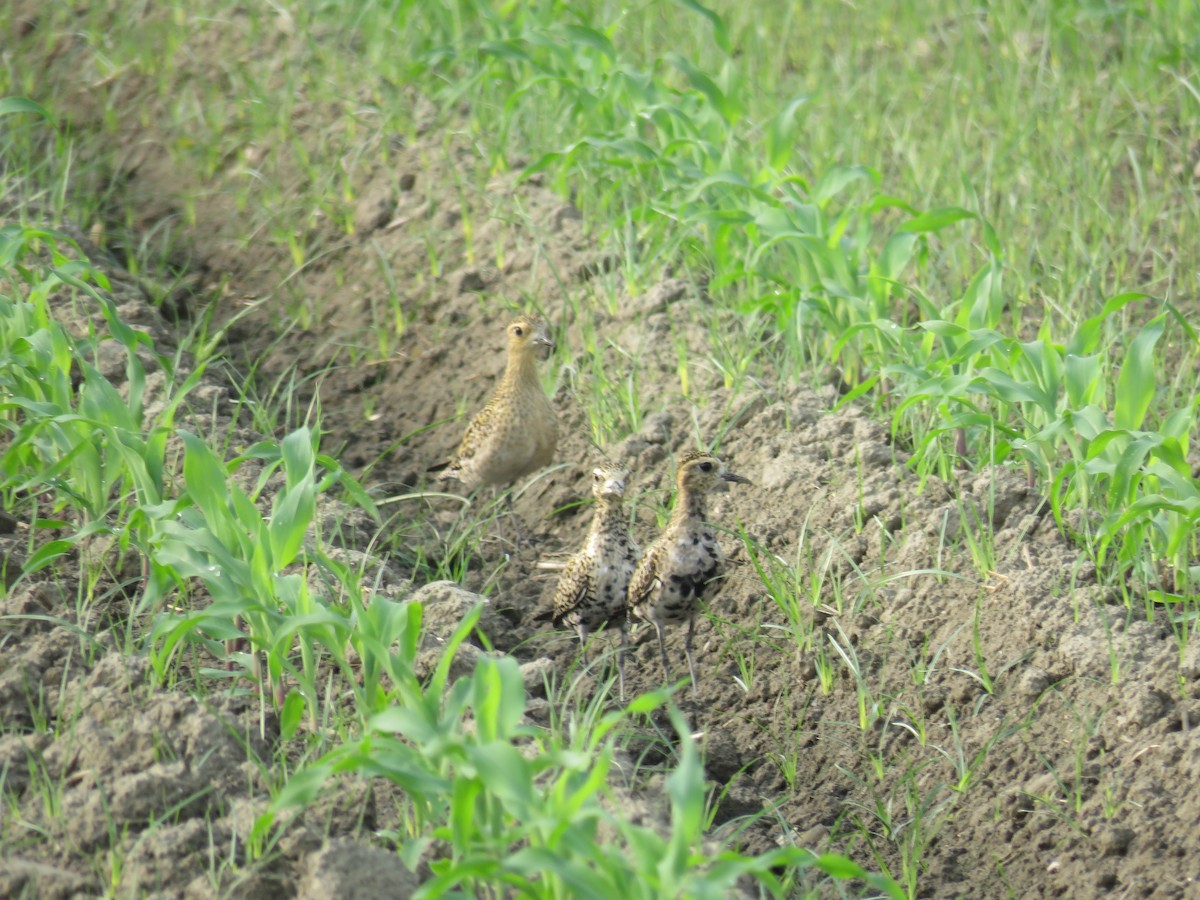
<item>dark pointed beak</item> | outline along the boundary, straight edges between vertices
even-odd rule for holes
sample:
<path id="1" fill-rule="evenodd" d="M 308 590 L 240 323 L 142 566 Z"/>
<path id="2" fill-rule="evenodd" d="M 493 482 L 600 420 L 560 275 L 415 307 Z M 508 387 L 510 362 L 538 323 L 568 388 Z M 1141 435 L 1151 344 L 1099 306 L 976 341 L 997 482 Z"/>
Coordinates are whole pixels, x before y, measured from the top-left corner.
<path id="1" fill-rule="evenodd" d="M 724 481 L 743 484 L 753 484 L 750 480 L 744 477 L 731 472 L 722 472 L 720 476 Z"/>
<path id="2" fill-rule="evenodd" d="M 623 480 L 614 478 L 605 481 L 602 491 L 603 496 L 612 497 L 623 498 L 625 491 L 625 485 Z"/>

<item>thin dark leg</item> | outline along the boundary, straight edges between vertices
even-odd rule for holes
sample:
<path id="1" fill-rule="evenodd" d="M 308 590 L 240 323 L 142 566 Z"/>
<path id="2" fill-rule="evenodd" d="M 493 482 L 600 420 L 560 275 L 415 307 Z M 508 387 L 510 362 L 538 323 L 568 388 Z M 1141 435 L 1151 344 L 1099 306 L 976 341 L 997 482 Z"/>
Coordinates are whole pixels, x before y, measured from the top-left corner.
<path id="1" fill-rule="evenodd" d="M 693 614 L 688 621 L 688 629 L 685 641 L 685 650 L 691 678 L 692 693 L 694 697 L 698 697 L 697 682 L 696 672 L 694 666 L 692 648 L 695 616 Z"/>
<path id="2" fill-rule="evenodd" d="M 522 545 L 530 543 L 529 537 L 525 534 L 521 521 L 515 511 L 513 500 L 514 487 L 510 485 L 505 491 L 506 508 L 509 516 L 512 522 L 515 535 L 514 545 L 519 548 Z"/>
<path id="3" fill-rule="evenodd" d="M 619 698 L 623 703 L 625 700 L 625 659 L 627 640 L 627 628 L 623 622 L 620 627 L 620 643 L 618 649 Z"/>
<path id="4" fill-rule="evenodd" d="M 664 675 L 665 683 L 670 684 L 673 680 L 665 649 L 665 643 L 662 625 L 659 621 L 655 620 L 654 623 L 657 633 Z"/>
<path id="5" fill-rule="evenodd" d="M 502 516 L 496 515 L 494 523 L 497 540 L 502 547 L 506 542 L 502 520 Z M 500 487 L 494 487 L 494 503 L 499 500 L 499 495 Z M 511 499 L 506 507 L 507 510 L 511 512 Z"/>

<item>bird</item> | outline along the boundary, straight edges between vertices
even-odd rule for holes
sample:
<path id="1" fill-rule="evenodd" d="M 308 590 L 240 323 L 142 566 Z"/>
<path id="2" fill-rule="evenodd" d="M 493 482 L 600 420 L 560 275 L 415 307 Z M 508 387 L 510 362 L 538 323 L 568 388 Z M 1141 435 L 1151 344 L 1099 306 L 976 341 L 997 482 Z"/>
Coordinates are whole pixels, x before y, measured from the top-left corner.
<path id="1" fill-rule="evenodd" d="M 519 315 L 507 325 L 507 364 L 499 383 L 486 404 L 474 417 L 466 429 L 456 452 L 438 477 L 445 479 L 457 479 L 468 492 L 486 485 L 505 487 L 549 464 L 554 459 L 558 438 L 557 416 L 539 380 L 536 363 L 549 358 L 555 346 L 544 321 L 531 315 Z M 512 502 L 510 492 L 506 497 L 511 514 Z"/>
<path id="2" fill-rule="evenodd" d="M 587 659 L 587 637 L 589 632 L 615 623 L 620 627 L 621 637 L 618 653 L 619 698 L 625 699 L 624 661 L 628 616 L 627 600 L 629 583 L 639 557 L 639 547 L 630 530 L 623 503 L 629 474 L 627 469 L 609 460 L 602 460 L 592 471 L 592 488 L 596 503 L 594 515 L 588 535 L 581 549 L 567 562 L 559 579 L 553 600 L 553 622 L 556 627 L 572 626 L 577 630 L 585 663 Z"/>
<path id="3" fill-rule="evenodd" d="M 677 494 L 673 511 L 663 532 L 642 557 L 631 579 L 628 592 L 628 604 L 631 614 L 655 626 L 666 682 L 673 681 L 665 648 L 663 625 L 688 622 L 685 649 L 691 680 L 693 696 L 697 696 L 697 681 L 692 652 L 694 624 L 700 601 L 709 583 L 721 573 L 725 556 L 712 526 L 706 521 L 708 492 L 726 488 L 729 482 L 749 484 L 749 480 L 728 470 L 719 458 L 707 452 L 691 451 L 678 458 L 676 477 Z"/>

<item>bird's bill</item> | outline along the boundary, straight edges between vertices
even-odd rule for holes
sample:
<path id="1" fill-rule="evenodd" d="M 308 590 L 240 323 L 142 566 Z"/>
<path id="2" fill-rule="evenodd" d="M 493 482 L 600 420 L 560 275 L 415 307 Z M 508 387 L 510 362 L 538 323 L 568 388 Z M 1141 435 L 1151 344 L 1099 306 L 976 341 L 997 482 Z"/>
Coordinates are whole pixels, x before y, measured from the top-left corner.
<path id="1" fill-rule="evenodd" d="M 623 497 L 625 490 L 625 484 L 623 479 L 619 478 L 609 478 L 604 483 L 602 493 L 607 496 Z"/>
<path id="2" fill-rule="evenodd" d="M 724 481 L 743 484 L 753 484 L 750 480 L 744 477 L 731 472 L 722 472 L 720 476 Z"/>
<path id="3" fill-rule="evenodd" d="M 555 343 L 545 331 L 539 333 L 532 339 L 536 347 L 538 358 L 544 361 L 549 358 L 555 347 Z"/>

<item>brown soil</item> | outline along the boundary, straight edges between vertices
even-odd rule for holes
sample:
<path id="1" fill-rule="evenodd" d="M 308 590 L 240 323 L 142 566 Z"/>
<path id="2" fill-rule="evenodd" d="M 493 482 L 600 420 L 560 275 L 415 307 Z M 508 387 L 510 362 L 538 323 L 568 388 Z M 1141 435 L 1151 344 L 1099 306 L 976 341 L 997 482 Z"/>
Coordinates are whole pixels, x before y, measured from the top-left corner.
<path id="1" fill-rule="evenodd" d="M 965 472 L 955 481 L 917 483 L 884 426 L 853 407 L 834 412 L 836 392 L 795 387 L 784 377 L 730 392 L 707 362 L 712 335 L 741 325 L 693 284 L 670 277 L 609 309 L 598 300 L 617 277 L 576 209 L 541 186 L 501 176 L 463 210 L 454 165 L 472 180 L 471 149 L 430 131 L 360 183 L 359 231 L 305 273 L 301 290 L 315 316 L 307 328 L 283 326 L 282 297 L 258 306 L 233 329 L 229 357 L 256 361 L 258 385 L 297 371 L 296 409 L 319 392 L 326 446 L 386 496 L 422 487 L 426 468 L 452 451 L 463 421 L 422 429 L 478 407 L 502 365 L 502 330 L 510 310 L 537 301 L 562 343 L 554 396 L 563 432 L 557 466 L 534 480 L 517 498 L 517 512 L 535 538 L 504 563 L 505 547 L 486 541 L 464 586 L 492 594 L 492 643 L 563 678 L 579 677 L 576 642 L 547 622 L 555 576 L 536 563 L 576 548 L 587 527 L 589 424 L 580 400 L 592 394 L 575 310 L 585 306 L 596 319 L 604 365 L 620 373 L 635 359 L 647 414 L 638 431 L 606 449 L 633 468 L 639 539 L 648 544 L 669 498 L 673 454 L 720 437 L 720 454 L 752 483 L 716 497 L 711 518 L 794 567 L 804 593 L 801 646 L 734 532 L 724 536 L 731 568 L 697 627 L 699 698 L 679 697 L 703 741 L 722 833 L 744 826 L 743 846 L 758 851 L 786 842 L 849 854 L 866 867 L 901 873 L 904 846 L 920 860 L 917 895 L 929 897 L 1194 896 L 1200 871 L 1200 803 L 1187 786 L 1199 774 L 1200 654 L 1194 641 L 1182 658 L 1170 630 L 1127 612 L 1014 471 Z M 255 868 L 221 867 L 263 808 L 278 731 L 253 697 L 191 694 L 147 686 L 144 662 L 115 652 L 120 602 L 78 622 L 75 584 L 35 577 L 21 582 L 0 606 L 0 614 L 47 617 L 7 620 L 0 632 L 0 777 L 4 781 L 3 833 L 20 850 L 0 862 L 0 896 L 103 895 L 112 855 L 124 858 L 119 894 L 165 896 L 369 896 L 409 875 L 370 835 L 386 818 L 383 786 L 346 782 L 317 804 Z M 269 286 L 282 264 L 257 248 L 233 250 L 238 218 L 215 201 L 202 207 L 190 245 L 201 273 L 231 273 L 225 317 Z M 142 199 L 145 224 L 168 214 L 176 177 L 139 133 L 128 135 L 130 196 Z M 406 330 L 385 362 L 353 352 L 373 345 L 370 310 L 387 299 L 376 261 L 383 252 L 403 289 Z M 657 687 L 662 677 L 652 632 L 642 628 L 628 669 L 633 690 Z M 436 547 L 435 535 L 409 531 L 391 556 L 394 583 L 403 584 L 412 552 Z M 477 220 L 473 246 L 506 260 L 502 269 L 468 262 L 459 219 L 467 212 Z M 691 400 L 678 390 L 676 340 L 691 348 Z M 170 338 L 155 313 L 131 295 L 122 298 L 132 318 Z M 443 277 L 431 278 L 425 240 L 431 229 L 442 237 Z M 869 695 L 863 729 L 856 682 L 838 649 L 857 662 Z M 991 534 L 995 559 L 975 561 L 966 534 Z M 213 381 L 203 389 L 234 428 L 227 389 Z M 459 507 L 450 503 L 429 512 L 434 528 L 452 525 Z M 24 553 L 26 534 L 0 534 L 5 555 Z M 820 687 L 818 650 L 836 673 L 828 694 Z M 682 670 L 682 634 L 673 633 L 667 649 Z M 383 880 L 355 885 L 364 870 Z"/>

